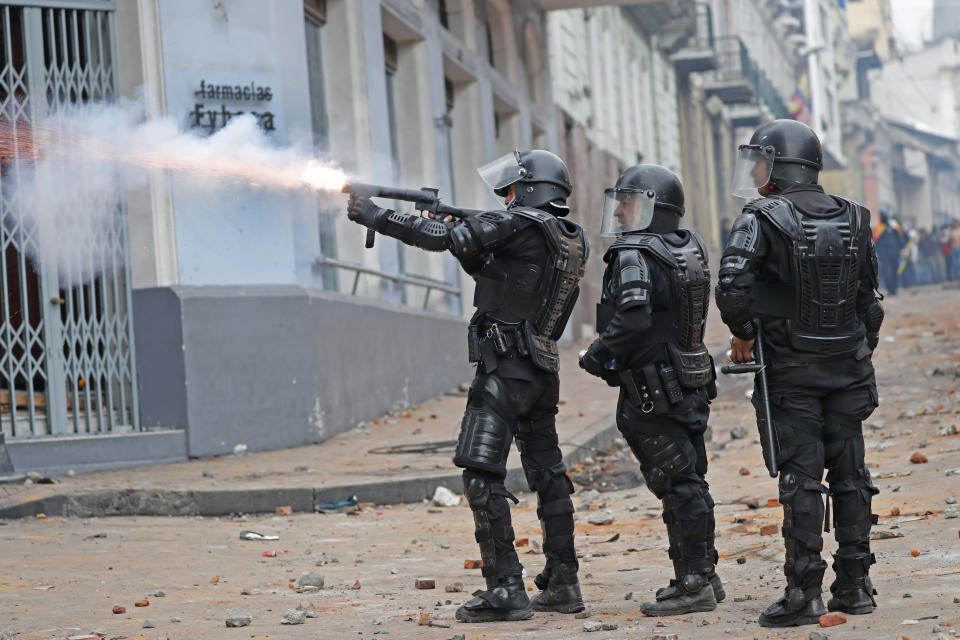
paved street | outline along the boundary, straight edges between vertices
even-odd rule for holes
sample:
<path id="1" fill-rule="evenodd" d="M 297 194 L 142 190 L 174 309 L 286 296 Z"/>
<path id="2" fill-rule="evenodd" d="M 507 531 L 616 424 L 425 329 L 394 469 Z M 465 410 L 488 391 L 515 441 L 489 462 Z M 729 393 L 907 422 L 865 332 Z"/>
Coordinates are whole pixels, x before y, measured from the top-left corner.
<path id="1" fill-rule="evenodd" d="M 366 505 L 355 513 L 252 515 L 232 519 L 136 517 L 69 519 L 52 517 L 0 522 L 0 637 L 37 640 L 99 633 L 106 638 L 423 638 L 581 638 L 585 620 L 543 613 L 523 623 L 474 626 L 455 623 L 453 610 L 483 583 L 478 569 L 464 569 L 464 561 L 478 559 L 468 508 L 420 505 Z M 870 467 L 881 493 L 874 502 L 881 523 L 874 531 L 889 537 L 873 543 L 879 561 L 873 571 L 881 608 L 871 616 L 851 617 L 845 625 L 822 630 L 832 638 L 923 638 L 952 637 L 960 627 L 960 519 L 946 518 L 960 496 L 960 476 L 946 473 L 960 467 L 960 435 L 949 435 L 960 420 L 960 402 L 953 390 L 960 384 L 960 290 L 935 287 L 906 292 L 886 302 L 888 320 L 876 358 L 882 405 L 865 427 Z M 779 523 L 776 484 L 764 471 L 747 398 L 748 378 L 721 381 L 721 397 L 715 402 L 709 478 L 716 498 L 721 572 L 729 597 L 714 613 L 662 620 L 665 630 L 684 638 L 807 638 L 812 626 L 775 634 L 756 625 L 757 614 L 781 591 L 783 550 L 780 534 L 760 535 L 761 527 Z M 658 621 L 641 617 L 637 605 L 668 579 L 666 542 L 655 501 L 644 487 L 600 493 L 582 492 L 575 498 L 584 595 L 593 619 L 619 626 L 587 638 L 651 637 Z M 463 397 L 445 396 L 315 447 L 133 471 L 72 477 L 57 490 L 166 483 L 216 483 L 220 486 L 286 486 L 310 475 L 313 483 L 342 482 L 357 472 L 349 467 L 318 465 L 310 452 L 343 461 L 372 446 L 452 438 Z M 565 355 L 562 436 L 610 412 L 611 391 L 577 372 L 571 348 Z M 364 478 L 432 471 L 450 455 L 406 454 L 357 463 Z M 518 538 L 529 540 L 520 557 L 532 575 L 542 567 L 534 499 L 525 493 L 513 519 Z M 298 595 L 290 584 L 305 570 L 324 574 L 324 589 Z M 283 613 L 300 605 L 316 608 L 320 615 L 299 626 L 281 626 Z M 249 628 L 225 629 L 227 609 L 241 607 L 253 616 Z M 583 478 L 591 467 L 603 469 L 622 453 L 599 452 L 576 471 Z M 243 528 L 280 537 L 274 542 L 239 540 Z M 719 348 L 725 337 L 714 312 L 708 344 Z M 614 523 L 601 526 L 586 524 L 591 513 L 611 511 Z M 413 585 L 419 576 L 436 580 L 434 590 L 419 590 Z M 747 438 L 731 439 L 731 428 L 747 426 Z M 463 592 L 446 592 L 444 586 L 462 582 Z M 126 608 L 125 614 L 111 613 L 115 604 Z M 916 452 L 928 461 L 911 464 Z M 28 491 L 7 498 L 28 500 Z M 827 550 L 836 547 L 828 533 Z M 142 628 L 148 618 L 156 628 Z"/>

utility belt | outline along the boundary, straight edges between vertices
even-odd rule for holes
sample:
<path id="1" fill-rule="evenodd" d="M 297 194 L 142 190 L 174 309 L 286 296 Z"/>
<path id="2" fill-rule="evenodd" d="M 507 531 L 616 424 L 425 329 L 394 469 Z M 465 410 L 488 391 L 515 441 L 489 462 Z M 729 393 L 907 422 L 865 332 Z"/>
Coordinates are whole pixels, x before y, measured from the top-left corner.
<path id="1" fill-rule="evenodd" d="M 480 363 L 489 374 L 494 370 L 499 359 L 507 359 L 517 357 L 529 357 L 536 367 L 547 372 L 557 372 L 559 368 L 559 353 L 556 341 L 536 334 L 527 320 L 518 325 L 493 322 L 488 325 L 470 324 L 468 342 L 469 362 Z"/>
<path id="2" fill-rule="evenodd" d="M 679 369 L 672 363 L 661 362 L 619 372 L 622 387 L 631 403 L 643 413 L 665 414 L 675 405 L 683 401 L 686 396 L 691 394 L 705 392 L 708 399 L 714 399 L 717 393 L 713 360 L 707 353 L 687 354 L 676 352 L 682 364 L 685 356 L 695 356 L 698 360 L 705 357 L 710 369 L 701 368 L 697 370 Z"/>

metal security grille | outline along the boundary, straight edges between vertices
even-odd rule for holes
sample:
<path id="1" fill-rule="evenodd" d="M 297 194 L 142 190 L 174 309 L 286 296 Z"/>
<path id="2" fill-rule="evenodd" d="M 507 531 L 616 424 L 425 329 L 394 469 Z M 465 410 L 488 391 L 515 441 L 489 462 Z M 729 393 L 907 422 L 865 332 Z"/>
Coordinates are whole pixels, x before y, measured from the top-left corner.
<path id="1" fill-rule="evenodd" d="M 132 330 L 130 281 L 127 269 L 126 215 L 119 209 L 79 251 L 69 251 L 70 258 L 43 256 L 38 249 L 37 228 L 20 214 L 27 203 L 20 202 L 16 187 L 23 177 L 22 166 L 32 161 L 32 124 L 66 106 L 113 99 L 116 87 L 113 0 L 37 1 L 0 3 L 0 124 L 4 131 L 0 160 L 3 187 L 0 196 L 0 238 L 4 257 L 0 264 L 0 302 L 4 318 L 0 327 L 0 419 L 4 433 L 14 437 L 117 432 L 139 429 Z"/>

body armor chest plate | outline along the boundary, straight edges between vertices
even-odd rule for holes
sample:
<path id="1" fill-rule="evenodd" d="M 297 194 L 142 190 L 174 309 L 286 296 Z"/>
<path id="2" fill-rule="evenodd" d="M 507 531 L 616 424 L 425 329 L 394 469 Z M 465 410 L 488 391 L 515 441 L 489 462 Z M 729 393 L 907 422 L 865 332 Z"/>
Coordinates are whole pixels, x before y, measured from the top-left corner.
<path id="1" fill-rule="evenodd" d="M 525 256 L 509 256 L 503 251 L 494 251 L 476 276 L 477 284 L 475 303 L 479 312 L 496 321 L 511 324 L 527 323 L 534 335 L 554 342 L 561 336 L 579 293 L 578 283 L 583 276 L 588 252 L 587 243 L 581 228 L 574 223 L 535 209 L 522 208 L 510 210 L 511 214 L 519 216 L 536 225 L 545 238 L 548 254 L 545 263 L 540 264 L 527 260 Z"/>
<path id="2" fill-rule="evenodd" d="M 849 206 L 838 215 L 828 218 L 806 216 L 785 199 L 771 199 L 758 209 L 788 240 L 792 246 L 792 276 L 794 284 L 794 312 L 787 314 L 791 344 L 797 350 L 826 354 L 845 351 L 856 347 L 861 337 L 860 322 L 856 313 L 856 299 L 859 286 L 859 250 L 857 239 L 860 222 L 860 212 L 857 206 Z"/>
<path id="3" fill-rule="evenodd" d="M 653 326 L 650 331 L 649 340 L 666 344 L 672 365 L 677 371 L 681 385 L 688 388 L 698 388 L 713 380 L 713 365 L 703 341 L 710 298 L 710 277 L 707 252 L 699 236 L 691 232 L 682 246 L 676 246 L 654 233 L 628 234 L 611 245 L 608 255 L 628 247 L 639 250 L 644 257 L 658 262 L 670 276 L 669 310 L 653 310 Z M 604 304 L 616 304 L 609 297 L 613 292 L 604 287 Z"/>

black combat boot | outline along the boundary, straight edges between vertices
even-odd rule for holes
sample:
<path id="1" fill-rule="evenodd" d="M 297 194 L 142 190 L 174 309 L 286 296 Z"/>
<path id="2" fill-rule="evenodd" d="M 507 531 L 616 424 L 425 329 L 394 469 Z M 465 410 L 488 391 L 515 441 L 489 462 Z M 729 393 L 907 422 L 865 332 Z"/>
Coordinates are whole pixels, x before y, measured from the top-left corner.
<path id="1" fill-rule="evenodd" d="M 478 590 L 473 593 L 473 597 L 457 609 L 455 618 L 459 621 L 469 623 L 478 623 L 500 621 L 515 621 L 526 620 L 533 617 L 534 613 L 521 578 L 512 576 L 499 579 L 498 584 L 494 587 L 487 590 Z"/>
<path id="2" fill-rule="evenodd" d="M 873 612 L 877 605 L 873 596 L 877 593 L 868 575 L 869 567 L 874 562 L 872 554 L 843 555 L 834 553 L 834 562 L 833 567 L 837 577 L 829 589 L 833 596 L 828 602 L 828 610 L 833 611 L 841 611 L 848 614 L 856 615 L 869 614 Z"/>
<path id="3" fill-rule="evenodd" d="M 643 603 L 640 608 L 644 615 L 654 617 L 676 615 L 697 612 L 706 612 L 716 610 L 717 602 L 710 582 L 706 575 L 694 573 L 680 576 L 671 581 L 670 586 L 658 592 L 656 601 Z"/>
<path id="4" fill-rule="evenodd" d="M 536 585 L 542 592 L 534 596 L 531 603 L 533 609 L 537 611 L 549 611 L 568 614 L 577 613 L 585 609 L 577 576 L 578 567 L 574 564 L 568 563 L 560 563 L 549 567 L 534 580 Z"/>
<path id="5" fill-rule="evenodd" d="M 808 599 L 803 589 L 792 584 L 792 580 L 788 579 L 788 585 L 783 596 L 767 608 L 759 618 L 759 624 L 764 627 L 787 627 L 818 623 L 820 617 L 827 613 L 821 597 L 817 595 Z"/>

